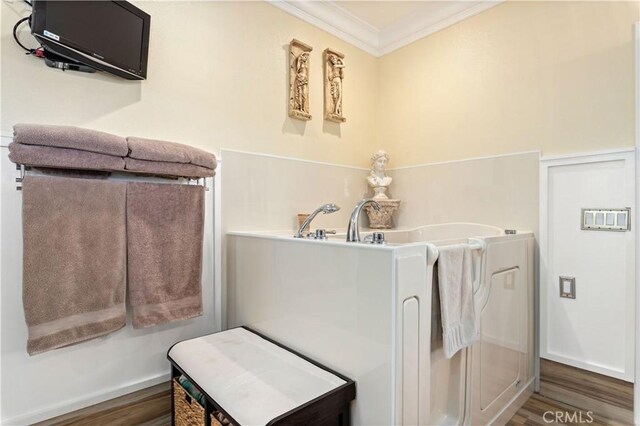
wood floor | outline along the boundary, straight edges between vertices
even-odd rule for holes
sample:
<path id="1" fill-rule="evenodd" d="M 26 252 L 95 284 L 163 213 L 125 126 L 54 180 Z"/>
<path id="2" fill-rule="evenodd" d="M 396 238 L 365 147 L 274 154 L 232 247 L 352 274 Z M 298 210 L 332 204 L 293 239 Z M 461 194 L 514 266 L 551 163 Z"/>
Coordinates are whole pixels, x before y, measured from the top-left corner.
<path id="1" fill-rule="evenodd" d="M 534 394 L 507 423 L 510 426 L 586 425 L 601 426 L 625 426 L 633 424 L 633 384 L 597 374 L 545 360 L 541 360 L 541 385 L 540 394 Z M 170 425 L 170 388 L 168 382 L 43 422 L 36 425 L 41 426 L 104 426 L 108 425 L 137 426 L 159 426 Z"/>
<path id="2" fill-rule="evenodd" d="M 170 383 L 166 382 L 156 386 L 149 388 L 80 410 L 36 424 L 38 426 L 105 426 L 109 425 L 120 426 L 168 426 L 171 422 L 170 412 L 171 408 Z"/>
<path id="3" fill-rule="evenodd" d="M 508 425 L 538 425 L 563 424 L 572 425 L 583 424 L 616 426 L 633 424 L 633 384 L 620 380 L 550 361 L 541 359 L 540 378 L 540 393 L 533 395 L 509 422 Z"/>
<path id="4" fill-rule="evenodd" d="M 508 422 L 506 426 L 538 426 L 561 425 L 581 425 L 604 426 L 628 426 L 634 423 L 622 422 L 604 417 L 590 410 L 585 410 L 566 404 L 551 399 L 535 393 L 518 411 Z"/>

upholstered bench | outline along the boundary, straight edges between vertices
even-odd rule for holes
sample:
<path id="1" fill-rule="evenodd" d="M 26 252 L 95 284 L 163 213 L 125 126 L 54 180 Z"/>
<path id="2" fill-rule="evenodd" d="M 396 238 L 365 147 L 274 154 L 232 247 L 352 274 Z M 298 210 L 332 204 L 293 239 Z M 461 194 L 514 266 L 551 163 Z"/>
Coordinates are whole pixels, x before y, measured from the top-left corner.
<path id="1" fill-rule="evenodd" d="M 167 356 L 172 365 L 172 423 L 177 426 L 214 425 L 345 425 L 350 425 L 350 405 L 355 396 L 355 382 L 287 348 L 248 328 L 241 327 L 176 343 L 169 351 Z"/>

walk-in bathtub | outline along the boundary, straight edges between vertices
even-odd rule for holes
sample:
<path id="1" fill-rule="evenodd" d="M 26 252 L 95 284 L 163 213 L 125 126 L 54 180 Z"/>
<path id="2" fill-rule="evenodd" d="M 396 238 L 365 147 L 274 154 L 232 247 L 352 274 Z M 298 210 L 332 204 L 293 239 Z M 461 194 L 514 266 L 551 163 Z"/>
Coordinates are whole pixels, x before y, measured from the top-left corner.
<path id="1" fill-rule="evenodd" d="M 385 232 L 387 245 L 347 243 L 341 234 L 324 241 L 292 238 L 288 233 L 231 232 L 227 234 L 228 327 L 247 325 L 356 380 L 357 394 L 352 411 L 354 425 L 385 425 L 490 424 L 505 423 L 532 392 L 533 368 L 533 271 L 534 245 L 533 234 L 520 232 L 510 236 L 497 227 L 473 224 L 442 224 Z M 432 315 L 438 315 L 439 306 L 432 306 L 433 279 L 440 245 L 467 242 L 474 248 L 474 294 L 481 336 L 471 349 L 461 351 L 449 360 L 444 357 L 441 342 L 432 331 Z"/>

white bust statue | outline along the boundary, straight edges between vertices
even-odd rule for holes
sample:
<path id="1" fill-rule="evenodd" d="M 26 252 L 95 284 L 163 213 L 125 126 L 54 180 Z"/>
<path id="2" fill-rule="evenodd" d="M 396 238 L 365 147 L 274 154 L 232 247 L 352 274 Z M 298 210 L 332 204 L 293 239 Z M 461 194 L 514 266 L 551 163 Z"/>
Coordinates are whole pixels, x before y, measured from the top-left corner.
<path id="1" fill-rule="evenodd" d="M 389 199 L 385 193 L 388 186 L 392 183 L 392 178 L 386 175 L 385 170 L 387 164 L 389 160 L 389 155 L 383 150 L 378 150 L 371 158 L 371 164 L 372 168 L 367 179 L 368 184 L 374 189 L 374 199 L 379 200 L 384 200 Z"/>

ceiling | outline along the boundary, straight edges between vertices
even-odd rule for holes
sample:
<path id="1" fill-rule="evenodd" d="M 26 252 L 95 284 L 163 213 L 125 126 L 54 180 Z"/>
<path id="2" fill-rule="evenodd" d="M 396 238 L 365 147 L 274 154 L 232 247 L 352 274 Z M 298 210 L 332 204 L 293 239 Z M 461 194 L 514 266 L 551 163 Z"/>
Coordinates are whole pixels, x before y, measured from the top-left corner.
<path id="1" fill-rule="evenodd" d="M 463 1 L 452 0 L 394 1 L 313 0 L 265 0 L 272 4 L 376 56 L 381 56 L 481 12 L 500 3 L 505 0 L 485 0 Z"/>
<path id="2" fill-rule="evenodd" d="M 413 14 L 421 12 L 421 9 L 432 7 L 439 7 L 436 3 L 421 2 L 415 1 L 343 1 L 335 2 L 338 6 L 362 20 L 380 31 L 390 26 L 396 22 Z"/>

